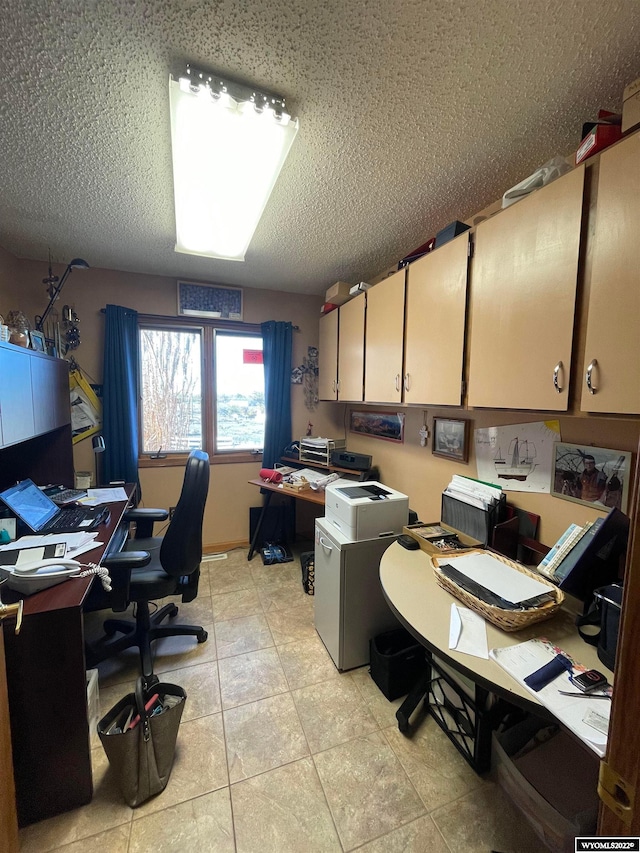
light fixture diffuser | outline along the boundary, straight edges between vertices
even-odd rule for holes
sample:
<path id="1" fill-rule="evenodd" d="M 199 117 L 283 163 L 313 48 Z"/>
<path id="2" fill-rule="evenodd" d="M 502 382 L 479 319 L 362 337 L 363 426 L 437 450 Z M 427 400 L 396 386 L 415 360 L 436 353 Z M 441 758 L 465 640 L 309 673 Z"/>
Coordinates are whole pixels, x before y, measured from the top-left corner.
<path id="1" fill-rule="evenodd" d="M 282 99 L 249 93 L 250 100 L 231 96 L 224 81 L 184 77 L 177 81 L 170 77 L 170 95 L 176 227 L 176 251 L 208 257 L 242 261 L 298 129 L 298 123 L 282 110 Z"/>

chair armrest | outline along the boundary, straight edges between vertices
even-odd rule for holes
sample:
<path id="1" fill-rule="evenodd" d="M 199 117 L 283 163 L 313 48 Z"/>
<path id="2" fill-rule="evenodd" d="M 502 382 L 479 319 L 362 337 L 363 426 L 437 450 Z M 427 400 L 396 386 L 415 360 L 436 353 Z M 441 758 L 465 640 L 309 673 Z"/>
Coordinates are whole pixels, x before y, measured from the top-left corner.
<path id="1" fill-rule="evenodd" d="M 111 579 L 112 590 L 108 595 L 108 606 L 116 612 L 121 612 L 127 609 L 129 602 L 129 596 L 131 568 L 140 568 L 148 565 L 151 559 L 149 552 L 143 551 L 122 551 L 102 558 L 101 565 L 108 569 Z"/>
<path id="2" fill-rule="evenodd" d="M 124 516 L 124 522 L 135 522 L 136 526 L 135 538 L 151 538 L 153 535 L 153 526 L 155 522 L 166 521 L 169 517 L 169 510 L 152 508 L 135 508 L 127 511 Z"/>

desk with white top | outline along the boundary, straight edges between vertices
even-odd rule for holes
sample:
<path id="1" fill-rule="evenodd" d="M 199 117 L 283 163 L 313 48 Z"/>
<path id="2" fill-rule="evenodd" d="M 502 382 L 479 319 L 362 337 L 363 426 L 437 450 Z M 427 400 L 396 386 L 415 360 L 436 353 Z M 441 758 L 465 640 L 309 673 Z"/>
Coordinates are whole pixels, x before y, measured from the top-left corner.
<path id="1" fill-rule="evenodd" d="M 485 691 L 546 719 L 555 719 L 547 709 L 523 686 L 518 683 L 493 660 L 475 657 L 449 649 L 449 633 L 451 604 L 460 602 L 436 583 L 430 557 L 421 550 L 408 550 L 394 542 L 381 558 L 380 577 L 384 595 L 389 605 L 402 624 L 432 655 Z M 585 643 L 579 635 L 575 626 L 575 614 L 566 603 L 552 618 L 516 632 L 506 632 L 486 622 L 488 649 L 505 647 L 543 636 L 562 649 L 578 663 L 604 672 L 612 684 L 614 675 L 598 659 L 595 647 Z"/>

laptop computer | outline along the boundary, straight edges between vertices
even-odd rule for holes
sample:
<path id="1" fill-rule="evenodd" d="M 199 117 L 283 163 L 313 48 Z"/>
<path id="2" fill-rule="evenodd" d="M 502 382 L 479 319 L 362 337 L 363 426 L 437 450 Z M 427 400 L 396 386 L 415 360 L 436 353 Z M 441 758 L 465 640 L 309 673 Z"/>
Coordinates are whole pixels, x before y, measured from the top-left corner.
<path id="1" fill-rule="evenodd" d="M 26 479 L 0 493 L 0 500 L 35 533 L 62 533 L 92 530 L 109 518 L 109 510 L 106 506 L 62 508 L 58 506 L 30 479 Z"/>

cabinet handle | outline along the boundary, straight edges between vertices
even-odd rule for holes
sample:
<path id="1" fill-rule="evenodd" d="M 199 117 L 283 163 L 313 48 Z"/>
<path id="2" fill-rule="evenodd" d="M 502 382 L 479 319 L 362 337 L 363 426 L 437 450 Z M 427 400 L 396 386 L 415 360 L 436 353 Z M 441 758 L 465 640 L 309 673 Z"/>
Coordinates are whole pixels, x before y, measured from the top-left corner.
<path id="1" fill-rule="evenodd" d="M 591 394 L 595 394 L 598 390 L 593 383 L 592 376 L 594 368 L 596 368 L 598 363 L 596 359 L 593 359 L 590 363 L 587 368 L 586 375 L 586 382 L 588 390 Z"/>
<path id="2" fill-rule="evenodd" d="M 400 386 L 400 381 L 401 375 L 398 373 L 395 378 L 395 387 L 396 391 L 400 391 L 401 385 Z"/>
<path id="3" fill-rule="evenodd" d="M 558 379 L 560 371 L 563 370 L 563 362 L 559 361 L 555 367 L 553 373 L 553 382 L 555 390 L 559 393 L 563 392 L 563 387 L 559 383 Z"/>
<path id="4" fill-rule="evenodd" d="M 322 547 L 330 552 L 334 551 L 333 550 L 332 546 L 323 538 L 325 537 L 320 536 L 319 541 Z"/>
<path id="5" fill-rule="evenodd" d="M 404 389 L 405 391 L 409 391 L 410 387 L 410 375 L 408 372 L 405 374 L 404 385 Z"/>

